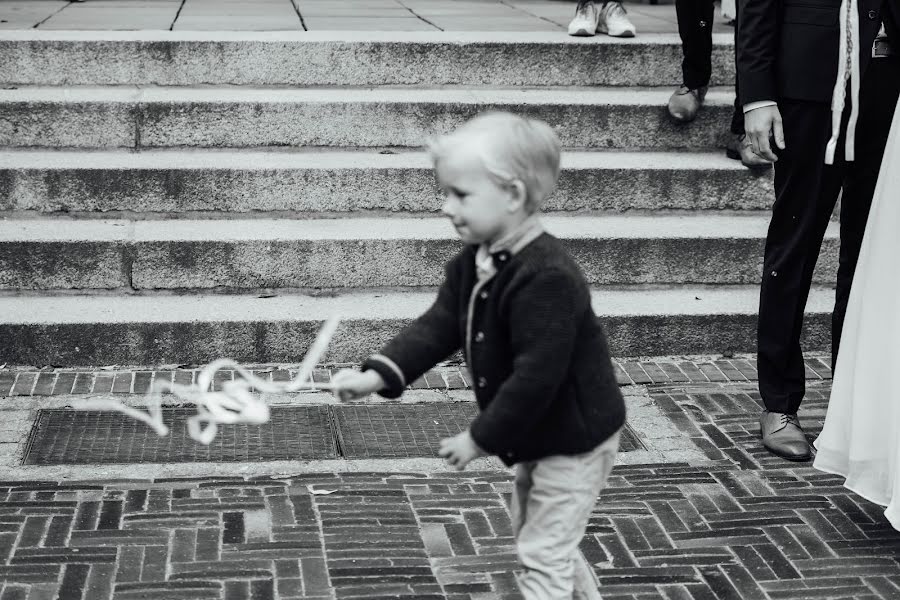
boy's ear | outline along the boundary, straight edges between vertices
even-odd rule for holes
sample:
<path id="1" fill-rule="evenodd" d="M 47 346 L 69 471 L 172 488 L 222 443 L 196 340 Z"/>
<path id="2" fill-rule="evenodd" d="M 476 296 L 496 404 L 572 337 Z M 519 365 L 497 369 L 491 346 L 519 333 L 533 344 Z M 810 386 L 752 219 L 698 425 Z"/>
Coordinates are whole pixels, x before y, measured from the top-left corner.
<path id="1" fill-rule="evenodd" d="M 527 189 L 523 181 L 517 179 L 509 183 L 510 195 L 510 202 L 509 206 L 510 212 L 516 212 L 525 206 L 527 199 Z"/>

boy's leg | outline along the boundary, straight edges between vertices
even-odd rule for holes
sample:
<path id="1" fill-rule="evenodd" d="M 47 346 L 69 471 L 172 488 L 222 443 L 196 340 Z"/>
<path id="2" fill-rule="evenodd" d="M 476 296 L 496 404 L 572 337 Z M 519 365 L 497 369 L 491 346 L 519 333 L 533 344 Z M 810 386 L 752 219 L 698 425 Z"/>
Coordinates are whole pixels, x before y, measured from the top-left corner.
<path id="1" fill-rule="evenodd" d="M 527 517 L 527 503 L 532 484 L 532 473 L 536 462 L 526 462 L 516 465 L 514 484 L 510 506 L 511 520 L 514 537 L 517 538 Z M 602 600 L 597 589 L 596 577 L 581 553 L 577 548 L 572 558 L 574 569 L 574 599 L 579 600 Z"/>
<path id="2" fill-rule="evenodd" d="M 573 560 L 577 553 L 598 494 L 603 489 L 615 461 L 619 438 L 618 432 L 592 452 L 576 456 L 555 456 L 537 461 L 531 474 L 531 485 L 526 504 L 526 516 L 517 536 L 517 548 L 520 560 L 525 570 L 519 579 L 519 586 L 526 600 L 567 600 L 573 596 L 575 568 Z"/>
<path id="3" fill-rule="evenodd" d="M 577 550 L 572 558 L 574 570 L 573 593 L 573 600 L 602 600 L 599 590 L 599 582 L 590 565 L 580 550 Z"/>

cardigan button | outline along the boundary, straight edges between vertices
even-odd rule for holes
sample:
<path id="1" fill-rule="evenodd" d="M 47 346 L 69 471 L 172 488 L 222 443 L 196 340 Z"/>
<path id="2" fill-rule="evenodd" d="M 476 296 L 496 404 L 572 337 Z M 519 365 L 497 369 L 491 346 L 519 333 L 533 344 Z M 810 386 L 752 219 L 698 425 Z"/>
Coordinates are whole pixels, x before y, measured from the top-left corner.
<path id="1" fill-rule="evenodd" d="M 480 298 L 483 299 L 487 299 L 488 295 L 488 292 L 486 291 L 482 291 L 480 294 Z"/>
<path id="2" fill-rule="evenodd" d="M 878 16 L 878 11 L 874 10 L 870 10 L 867 15 L 870 20 L 876 20 Z"/>
<path id="3" fill-rule="evenodd" d="M 478 333 L 477 331 L 475 338 L 475 342 L 483 342 L 485 338 L 485 336 L 483 332 L 479 331 Z"/>
<path id="4" fill-rule="evenodd" d="M 484 388 L 487 386 L 487 382 L 486 378 L 482 377 L 479 377 L 477 384 L 479 388 Z"/>

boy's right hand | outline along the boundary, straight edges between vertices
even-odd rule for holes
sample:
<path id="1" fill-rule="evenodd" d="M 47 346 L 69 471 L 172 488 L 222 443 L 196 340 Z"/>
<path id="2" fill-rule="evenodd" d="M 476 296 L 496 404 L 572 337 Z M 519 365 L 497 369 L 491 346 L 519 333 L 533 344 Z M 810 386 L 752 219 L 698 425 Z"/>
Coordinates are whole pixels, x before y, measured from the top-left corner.
<path id="1" fill-rule="evenodd" d="M 353 369 L 343 369 L 333 376 L 330 383 L 333 394 L 342 401 L 354 400 L 365 397 L 384 388 L 386 383 L 377 371 L 369 370 L 361 372 Z"/>

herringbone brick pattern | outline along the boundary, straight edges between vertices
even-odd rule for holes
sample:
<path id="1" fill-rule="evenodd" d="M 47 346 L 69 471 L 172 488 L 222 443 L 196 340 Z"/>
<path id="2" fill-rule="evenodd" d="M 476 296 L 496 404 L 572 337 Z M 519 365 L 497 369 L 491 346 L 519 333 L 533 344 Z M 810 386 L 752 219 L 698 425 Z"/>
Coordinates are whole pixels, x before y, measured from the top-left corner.
<path id="1" fill-rule="evenodd" d="M 669 465 L 664 467 L 643 466 L 618 469 L 614 476 L 615 487 L 602 496 L 583 547 L 591 562 L 598 565 L 605 598 L 633 599 L 638 598 L 750 599 L 781 598 L 896 598 L 900 592 L 900 573 L 896 559 L 900 537 L 885 521 L 877 508 L 849 494 L 840 484 L 840 479 L 806 468 L 741 471 L 729 469 L 701 469 Z"/>
<path id="2" fill-rule="evenodd" d="M 679 387 L 667 386 L 656 388 L 653 392 L 653 400 L 681 431 L 695 442 L 711 461 L 729 460 L 741 469 L 778 468 L 784 465 L 784 461 L 768 453 L 759 442 L 759 416 L 764 407 L 756 386 L 751 384 L 716 384 L 692 385 Z M 812 443 L 821 431 L 826 412 L 831 382 L 809 384 L 799 415 L 808 440 Z"/>
<path id="3" fill-rule="evenodd" d="M 349 472 L 253 478 L 211 478 L 80 482 L 0 482 L 0 599 L 157 599 L 442 598 L 466 600 L 518 597 L 515 579 L 516 558 L 507 509 L 512 480 L 507 472 L 419 473 L 355 473 Z M 595 509 L 580 548 L 596 572 L 605 600 L 667 600 L 900 599 L 900 535 L 884 520 L 882 509 L 845 490 L 839 478 L 770 457 L 758 449 L 756 420 L 761 405 L 751 385 L 708 384 L 655 387 L 653 400 L 711 459 L 703 464 L 672 463 L 617 466 Z M 828 388 L 813 385 L 800 415 L 812 436 L 822 424 Z"/>
<path id="4" fill-rule="evenodd" d="M 0 598 L 123 599 L 213 598 L 222 599 L 401 597 L 462 599 L 514 597 L 516 559 L 506 506 L 511 482 L 506 473 L 376 474 L 299 475 L 288 479 L 194 479 L 98 483 L 3 482 L 0 506 L 0 578 L 5 584 Z M 737 471 L 728 466 L 698 468 L 683 464 L 618 466 L 595 510 L 581 548 L 598 575 L 606 600 L 665 599 L 897 598 L 900 594 L 900 535 L 888 526 L 879 509 L 847 492 L 837 479 L 806 467 Z"/>

